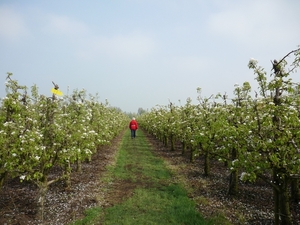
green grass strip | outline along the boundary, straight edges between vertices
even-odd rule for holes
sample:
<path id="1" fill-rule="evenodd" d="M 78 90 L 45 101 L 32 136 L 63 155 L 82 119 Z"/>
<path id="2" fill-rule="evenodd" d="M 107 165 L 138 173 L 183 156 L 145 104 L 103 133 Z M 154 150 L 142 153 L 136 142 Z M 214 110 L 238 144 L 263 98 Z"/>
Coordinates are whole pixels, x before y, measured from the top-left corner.
<path id="1" fill-rule="evenodd" d="M 128 130 L 125 134 L 122 140 L 122 143 L 120 147 L 116 166 L 114 170 L 113 175 L 117 178 L 126 179 L 130 179 L 134 181 L 145 179 L 153 181 L 158 179 L 165 179 L 170 178 L 171 174 L 169 173 L 171 172 L 166 169 L 162 159 L 156 157 L 151 153 L 149 144 L 145 138 L 144 134 L 139 130 L 138 135 L 134 140 L 129 137 L 130 133 Z"/>
<path id="2" fill-rule="evenodd" d="M 126 132 L 122 140 L 118 153 L 116 164 L 110 171 L 113 181 L 122 182 L 130 182 L 134 187 L 131 195 L 124 199 L 120 199 L 120 203 L 116 204 L 112 207 L 106 208 L 99 212 L 99 208 L 90 209 L 86 212 L 87 216 L 84 220 L 78 221 L 74 224 L 81 224 L 128 225 L 137 224 L 141 225 L 146 224 L 187 224 L 192 225 L 221 224 L 215 220 L 206 220 L 196 211 L 195 204 L 188 196 L 186 191 L 181 184 L 175 184 L 171 182 L 172 173 L 166 167 L 163 160 L 155 156 L 151 152 L 151 148 L 142 131 L 138 130 L 136 139 L 130 139 L 130 131 Z"/>
<path id="3" fill-rule="evenodd" d="M 209 224 L 207 221 L 206 223 L 199 213 L 195 211 L 195 204 L 187 197 L 186 193 L 183 192 L 181 187 L 175 184 L 161 189 L 136 189 L 134 195 L 123 203 L 107 209 L 105 217 L 105 224 L 109 225 L 118 224 L 128 225 L 133 224 Z"/>

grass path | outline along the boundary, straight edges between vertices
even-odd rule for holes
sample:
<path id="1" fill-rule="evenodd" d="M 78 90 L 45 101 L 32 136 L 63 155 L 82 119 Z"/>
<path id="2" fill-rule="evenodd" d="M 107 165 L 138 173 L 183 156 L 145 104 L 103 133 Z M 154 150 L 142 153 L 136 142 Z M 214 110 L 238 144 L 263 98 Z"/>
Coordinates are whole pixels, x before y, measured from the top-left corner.
<path id="1" fill-rule="evenodd" d="M 199 225 L 212 224 L 216 224 L 213 220 L 207 221 L 196 211 L 194 202 L 188 198 L 187 193 L 182 184 L 172 182 L 172 172 L 168 170 L 163 160 L 153 155 L 151 151 L 151 147 L 143 132 L 139 130 L 135 139 L 131 139 L 129 129 L 124 135 L 117 154 L 115 164 L 109 167 L 104 181 L 111 184 L 109 190 L 107 190 L 107 198 L 111 205 L 110 207 L 89 209 L 86 213 L 86 218 L 75 223 L 78 224 L 130 225 L 135 224 L 141 225 L 146 224 L 195 224 Z"/>

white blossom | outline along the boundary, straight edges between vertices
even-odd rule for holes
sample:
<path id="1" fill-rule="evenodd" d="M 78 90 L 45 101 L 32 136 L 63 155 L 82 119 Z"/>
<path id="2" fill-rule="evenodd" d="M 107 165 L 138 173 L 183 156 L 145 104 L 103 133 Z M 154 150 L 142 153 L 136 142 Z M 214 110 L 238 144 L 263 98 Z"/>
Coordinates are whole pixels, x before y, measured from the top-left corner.
<path id="1" fill-rule="evenodd" d="M 245 180 L 246 177 L 250 175 L 249 174 L 245 172 L 242 172 L 240 178 L 240 180 L 243 180 L 241 181 Z"/>
<path id="2" fill-rule="evenodd" d="M 232 162 L 233 167 L 235 163 L 239 161 L 240 160 L 236 159 L 232 161 Z"/>

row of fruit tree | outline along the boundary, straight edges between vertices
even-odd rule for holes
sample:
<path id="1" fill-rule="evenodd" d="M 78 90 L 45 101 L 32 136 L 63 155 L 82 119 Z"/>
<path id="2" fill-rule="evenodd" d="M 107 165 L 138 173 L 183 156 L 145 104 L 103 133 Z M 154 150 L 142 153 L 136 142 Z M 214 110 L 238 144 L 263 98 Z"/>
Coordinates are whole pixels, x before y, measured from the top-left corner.
<path id="1" fill-rule="evenodd" d="M 204 168 L 205 175 L 210 175 L 210 159 L 224 161 L 231 173 L 228 194 L 235 195 L 238 191 L 238 180 L 253 182 L 260 177 L 274 189 L 274 206 L 275 224 L 292 225 L 292 219 L 290 211 L 290 200 L 300 201 L 299 183 L 300 173 L 300 84 L 292 81 L 291 76 L 300 65 L 300 48 L 290 52 L 279 60 L 271 61 L 272 71 L 270 75 L 253 58 L 249 62 L 248 67 L 253 70 L 260 89 L 252 93 L 250 83 L 245 81 L 241 86 L 235 85 L 233 98 L 229 99 L 227 95 L 220 94 L 207 98 L 201 97 L 201 89 L 198 87 L 198 104 L 192 104 L 191 99 L 187 99 L 185 105 L 177 106 L 170 102 L 169 106 L 160 106 L 153 108 L 147 113 L 141 115 L 138 119 L 141 126 L 166 144 L 169 143 L 173 151 L 175 143 L 180 141 L 182 145 L 182 150 L 185 154 L 186 148 L 190 149 L 192 162 L 196 156 L 202 155 L 205 159 Z"/>
<path id="2" fill-rule="evenodd" d="M 35 85 L 30 88 L 30 95 L 28 87 L 19 84 L 18 81 L 13 79 L 12 73 L 8 73 L 6 84 L 6 96 L 2 99 L 0 113 L 0 190 L 6 179 L 19 177 L 20 181 L 34 182 L 38 188 L 37 201 L 39 206 L 38 217 L 43 220 L 45 195 L 50 184 L 63 179 L 68 187 L 71 185 L 70 180 L 72 164 L 76 165 L 77 170 L 81 171 L 81 163 L 85 160 L 91 160 L 92 155 L 98 150 L 99 146 L 109 144 L 111 140 L 123 130 L 128 121 L 128 117 L 120 111 L 108 106 L 108 102 L 100 103 L 97 96 L 88 95 L 85 90 L 74 90 L 72 94 L 64 97 L 59 97 L 62 93 L 58 90 L 58 85 L 54 83 L 54 87 L 52 90 L 53 95 L 50 97 L 38 94 L 38 87 Z M 60 167 L 64 171 L 57 177 L 49 177 L 50 170 L 55 167 Z"/>

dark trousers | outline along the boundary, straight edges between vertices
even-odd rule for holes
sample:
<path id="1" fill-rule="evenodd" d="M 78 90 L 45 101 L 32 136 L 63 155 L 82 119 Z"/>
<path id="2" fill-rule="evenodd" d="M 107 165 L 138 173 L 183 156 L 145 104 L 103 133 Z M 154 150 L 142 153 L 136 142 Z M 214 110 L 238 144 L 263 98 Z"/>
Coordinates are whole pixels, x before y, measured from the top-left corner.
<path id="1" fill-rule="evenodd" d="M 131 138 L 135 138 L 136 136 L 136 130 L 131 130 Z"/>

